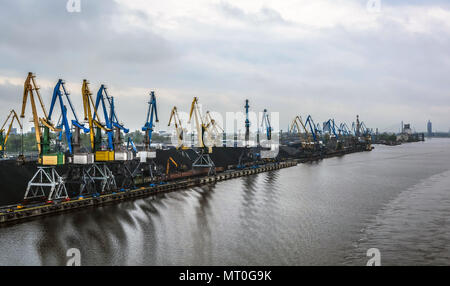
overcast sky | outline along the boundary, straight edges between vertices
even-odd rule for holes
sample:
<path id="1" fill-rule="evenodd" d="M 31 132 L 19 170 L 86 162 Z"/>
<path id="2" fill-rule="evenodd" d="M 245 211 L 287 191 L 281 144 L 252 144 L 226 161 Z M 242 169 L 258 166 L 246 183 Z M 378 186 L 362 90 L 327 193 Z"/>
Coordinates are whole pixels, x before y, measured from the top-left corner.
<path id="1" fill-rule="evenodd" d="M 450 125 L 450 4 L 444 1 L 380 1 L 380 5 L 367 9 L 367 1 L 240 0 L 236 1 L 205 0 L 187 1 L 166 0 L 162 1 L 137 0 L 115 1 L 81 0 L 81 12 L 69 13 L 66 8 L 67 0 L 0 0 L 0 117 L 5 119 L 10 108 L 20 111 L 24 81 L 29 71 L 35 72 L 45 101 L 50 105 L 51 92 L 59 77 L 66 80 L 73 100 L 81 117 L 81 82 L 86 77 L 91 83 L 91 89 L 95 94 L 101 83 L 105 83 L 115 98 L 119 119 L 132 129 L 140 128 L 144 124 L 149 90 L 156 90 L 160 119 L 159 129 L 166 130 L 170 110 L 175 105 L 181 110 L 188 111 L 193 96 L 198 96 L 205 109 L 219 112 L 242 111 L 246 99 L 250 100 L 250 110 L 280 112 L 281 129 L 285 129 L 297 114 L 305 118 L 310 113 L 317 123 L 332 118 L 350 125 L 358 113 L 369 127 L 377 127 L 382 131 L 398 131 L 401 121 L 410 122 L 417 131 L 425 131 L 428 118 L 433 122 L 434 129 L 448 132 Z"/>

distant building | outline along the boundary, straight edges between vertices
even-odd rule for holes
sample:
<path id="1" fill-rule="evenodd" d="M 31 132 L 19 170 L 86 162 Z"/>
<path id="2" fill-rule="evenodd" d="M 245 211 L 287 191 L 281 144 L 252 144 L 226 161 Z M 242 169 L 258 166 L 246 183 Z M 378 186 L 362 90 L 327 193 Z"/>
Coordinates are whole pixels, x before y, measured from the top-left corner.
<path id="1" fill-rule="evenodd" d="M 429 120 L 427 124 L 427 136 L 430 137 L 432 136 L 432 122 Z"/>
<path id="2" fill-rule="evenodd" d="M 403 133 L 411 135 L 409 134 L 412 134 L 412 130 L 411 129 L 410 124 L 404 124 L 403 131 Z"/>
<path id="3" fill-rule="evenodd" d="M 17 135 L 17 128 L 11 128 L 10 134 L 13 135 Z"/>
<path id="4" fill-rule="evenodd" d="M 31 133 L 35 133 L 35 127 L 32 127 L 31 129 Z"/>

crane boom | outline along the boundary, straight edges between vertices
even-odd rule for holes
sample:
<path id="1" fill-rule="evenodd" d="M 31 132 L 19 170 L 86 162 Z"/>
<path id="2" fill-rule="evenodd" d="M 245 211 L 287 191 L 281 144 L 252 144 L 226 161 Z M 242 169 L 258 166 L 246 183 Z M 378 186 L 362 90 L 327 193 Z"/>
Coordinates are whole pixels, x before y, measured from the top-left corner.
<path id="1" fill-rule="evenodd" d="M 90 139 L 90 143 L 92 152 L 96 152 L 95 139 L 95 135 L 94 126 L 106 132 L 111 132 L 112 130 L 106 127 L 99 122 L 96 118 L 98 115 L 97 109 L 94 101 L 92 97 L 92 94 L 89 88 L 89 82 L 84 78 L 82 88 L 82 94 L 84 114 L 84 120 L 88 122 L 89 127 Z M 92 115 L 94 110 L 95 117 Z"/>
<path id="2" fill-rule="evenodd" d="M 83 124 L 80 123 L 77 116 L 72 104 L 68 93 L 65 87 L 65 82 L 61 79 L 59 79 L 54 89 L 51 103 L 48 115 L 47 121 L 51 122 L 51 117 L 52 117 L 56 102 L 59 102 L 60 107 L 61 111 L 61 115 L 62 119 L 60 124 L 57 125 L 64 129 L 70 154 L 73 154 L 72 135 L 67 115 L 67 109 L 64 103 L 64 96 L 69 104 L 72 114 L 75 119 L 72 121 L 72 125 L 76 127 L 77 135 L 80 129 L 83 129 L 85 133 L 89 133 L 89 129 L 86 129 Z M 78 142 L 75 142 L 74 145 L 78 145 Z M 80 136 L 75 136 L 76 139 Z M 77 141 L 78 139 L 74 140 Z"/>
<path id="3" fill-rule="evenodd" d="M 0 157 L 3 157 L 6 146 L 14 121 L 15 119 L 21 128 L 19 129 L 23 129 L 22 125 L 17 114 L 15 110 L 11 110 L 7 118 L 0 129 Z M 11 118 L 10 124 L 9 122 L 8 130 L 5 136 L 3 134 L 5 130 L 3 129 Z"/>
<path id="4" fill-rule="evenodd" d="M 302 120 L 300 116 L 296 116 L 293 121 L 293 122 L 291 126 L 290 132 L 293 132 L 294 130 L 294 126 L 296 129 L 301 141 L 303 140 L 301 132 L 302 129 L 305 132 L 306 136 L 306 140 L 308 144 L 308 147 L 311 142 L 311 136 Z"/>
<path id="5" fill-rule="evenodd" d="M 174 106 L 171 112 L 170 118 L 169 121 L 168 126 L 170 126 L 173 120 L 175 127 L 175 131 L 176 129 L 178 143 L 177 148 L 183 147 L 183 140 L 184 132 L 181 121 L 178 114 L 176 105 Z"/>
<path id="6" fill-rule="evenodd" d="M 200 112 L 198 105 L 198 99 L 199 98 L 195 97 L 194 98 L 191 105 L 189 120 L 188 124 L 189 123 L 191 119 L 193 114 L 194 114 L 196 129 L 197 129 L 198 143 L 198 147 L 202 148 L 205 147 L 203 136 L 206 129 L 206 126 L 203 121 Z"/>
<path id="7" fill-rule="evenodd" d="M 88 123 L 90 131 L 90 141 L 91 149 L 94 153 L 95 149 L 94 144 L 94 138 L 95 134 L 94 129 L 94 121 L 92 116 L 91 103 L 94 107 L 92 97 L 91 98 L 92 93 L 90 92 L 89 85 L 88 81 L 85 79 L 83 80 L 82 89 L 82 95 L 84 112 L 85 120 L 89 122 Z"/>
<path id="8" fill-rule="evenodd" d="M 312 135 L 315 142 L 318 142 L 317 133 L 317 127 L 314 122 L 311 116 L 312 115 L 308 115 L 307 119 L 305 123 L 305 125 L 309 125 L 310 131 Z"/>
<path id="9" fill-rule="evenodd" d="M 213 146 L 216 146 L 216 138 L 221 135 L 220 134 L 224 132 L 223 128 L 213 119 L 209 111 L 207 111 L 205 115 L 205 119 L 203 121 L 205 124 L 205 128 L 207 132 L 208 136 L 207 138 L 209 142 L 213 142 Z"/>
<path id="10" fill-rule="evenodd" d="M 24 88 L 22 105 L 22 109 L 20 117 L 24 119 L 25 114 L 28 97 L 29 97 L 31 104 L 36 141 L 39 154 L 41 155 L 48 152 L 49 146 L 48 138 L 44 138 L 42 141 L 42 136 L 40 123 L 42 123 L 45 127 L 50 129 L 53 131 L 60 131 L 60 129 L 55 128 L 51 122 L 48 118 L 46 110 L 39 92 L 39 88 L 36 83 L 34 73 L 29 72 L 27 77 L 24 83 Z M 39 118 L 35 101 L 35 94 L 38 99 L 40 103 L 42 111 L 44 114 L 44 118 Z M 48 137 L 48 129 L 44 133 L 45 137 Z"/>

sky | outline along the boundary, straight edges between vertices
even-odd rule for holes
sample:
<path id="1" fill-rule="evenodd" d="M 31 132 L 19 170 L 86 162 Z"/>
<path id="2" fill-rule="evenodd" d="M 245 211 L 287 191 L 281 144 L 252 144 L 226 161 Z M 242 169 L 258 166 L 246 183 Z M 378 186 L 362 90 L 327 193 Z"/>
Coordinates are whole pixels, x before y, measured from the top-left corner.
<path id="1" fill-rule="evenodd" d="M 301 0 L 265 1 L 248 0 L 230 1 L 221 0 L 165 1 L 141 0 L 79 0 L 80 12 L 67 8 L 67 0 L 0 0 L 0 122 L 12 108 L 19 112 L 22 104 L 23 83 L 28 72 L 34 72 L 44 100 L 49 108 L 53 88 L 59 78 L 65 79 L 79 117 L 83 117 L 81 95 L 82 79 L 88 79 L 94 95 L 102 83 L 107 86 L 110 95 L 114 96 L 119 120 L 132 130 L 144 126 L 150 90 L 154 90 L 157 96 L 159 119 L 157 130 L 171 130 L 167 125 L 172 106 L 177 106 L 178 110 L 188 112 L 193 97 L 197 96 L 204 109 L 221 113 L 244 111 L 245 98 L 250 100 L 250 111 L 260 112 L 264 109 L 279 113 L 280 129 L 285 130 L 297 114 L 305 118 L 310 114 L 319 123 L 334 117 L 336 123 L 345 122 L 350 126 L 357 113 L 367 126 L 381 131 L 399 131 L 401 122 L 410 123 L 416 131 L 425 131 L 427 121 L 432 120 L 434 130 L 449 132 L 450 121 L 450 3 L 446 1 L 325 0 L 305 1 Z M 29 130 L 31 110 L 28 104 L 25 124 Z"/>

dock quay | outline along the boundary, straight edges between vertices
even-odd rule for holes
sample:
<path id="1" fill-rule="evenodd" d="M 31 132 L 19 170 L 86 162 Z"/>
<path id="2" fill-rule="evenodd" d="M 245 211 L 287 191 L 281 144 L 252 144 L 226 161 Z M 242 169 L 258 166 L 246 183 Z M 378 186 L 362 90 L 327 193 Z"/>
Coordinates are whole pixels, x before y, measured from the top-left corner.
<path id="1" fill-rule="evenodd" d="M 222 181 L 256 174 L 290 167 L 297 165 L 297 161 L 293 160 L 283 162 L 271 163 L 262 166 L 239 170 L 226 171 L 210 176 L 204 176 L 157 184 L 152 184 L 148 186 L 135 189 L 124 189 L 120 191 L 105 194 L 95 197 L 87 197 L 82 199 L 69 201 L 55 202 L 48 204 L 36 206 L 24 207 L 20 209 L 6 209 L 0 210 L 0 226 L 4 226 L 29 220 L 34 218 L 62 213 L 67 211 L 83 209 L 83 208 L 100 206 L 113 203 L 117 203 L 126 200 L 141 198 L 174 191 L 218 182 Z"/>

